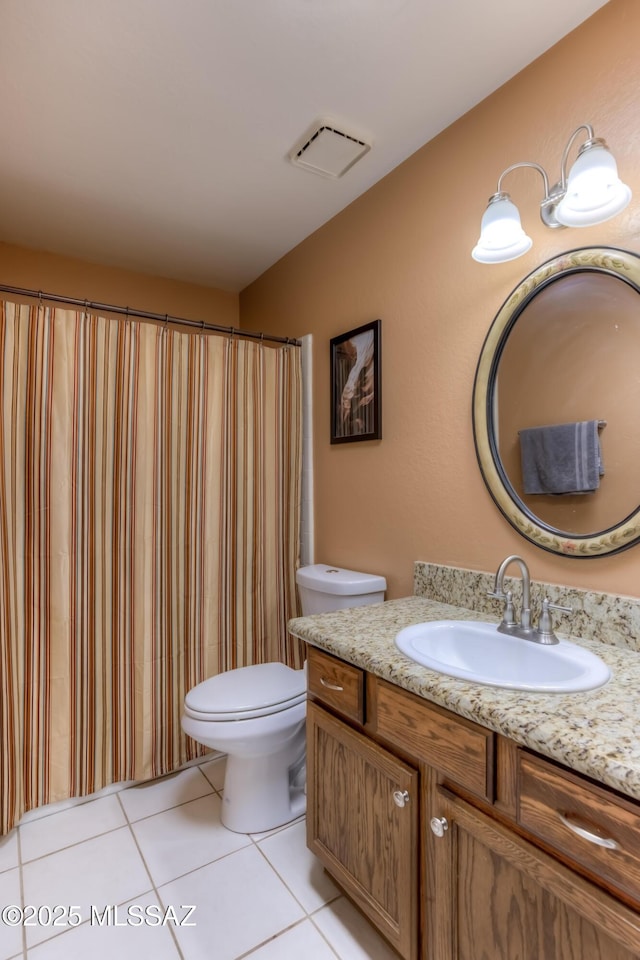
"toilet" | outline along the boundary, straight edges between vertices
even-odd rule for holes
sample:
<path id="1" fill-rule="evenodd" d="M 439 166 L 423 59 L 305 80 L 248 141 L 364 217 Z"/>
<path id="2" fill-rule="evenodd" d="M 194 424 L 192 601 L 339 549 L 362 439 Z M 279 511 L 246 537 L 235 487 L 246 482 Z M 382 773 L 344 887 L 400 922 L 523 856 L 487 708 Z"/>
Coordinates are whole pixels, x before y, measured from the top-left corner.
<path id="1" fill-rule="evenodd" d="M 185 733 L 199 743 L 227 754 L 221 820 L 225 827 L 237 833 L 259 833 L 281 826 L 302 815 L 306 810 L 305 763 L 306 669 L 295 670 L 278 661 L 232 669 L 208 679 L 189 690 L 185 698 L 181 725 Z M 383 601 L 386 584 L 384 577 L 318 564 L 301 567 L 296 574 L 303 616 Z"/>

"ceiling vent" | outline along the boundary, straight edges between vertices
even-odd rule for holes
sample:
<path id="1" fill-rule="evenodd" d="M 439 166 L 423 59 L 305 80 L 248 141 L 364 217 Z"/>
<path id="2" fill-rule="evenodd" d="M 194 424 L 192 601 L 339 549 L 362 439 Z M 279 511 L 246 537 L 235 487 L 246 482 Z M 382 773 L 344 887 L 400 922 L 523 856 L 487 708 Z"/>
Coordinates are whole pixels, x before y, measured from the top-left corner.
<path id="1" fill-rule="evenodd" d="M 338 179 L 370 150 L 370 145 L 353 135 L 340 130 L 328 120 L 317 120 L 311 130 L 288 156 L 293 164 L 324 177 Z"/>

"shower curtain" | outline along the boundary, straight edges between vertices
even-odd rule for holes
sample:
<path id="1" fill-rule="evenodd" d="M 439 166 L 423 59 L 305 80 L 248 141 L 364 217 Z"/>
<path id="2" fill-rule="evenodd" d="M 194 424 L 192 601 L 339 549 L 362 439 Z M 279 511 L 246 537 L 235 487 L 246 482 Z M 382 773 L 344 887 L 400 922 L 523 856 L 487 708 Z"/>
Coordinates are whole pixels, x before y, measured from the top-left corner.
<path id="1" fill-rule="evenodd" d="M 203 751 L 181 733 L 180 716 L 185 691 L 206 677 L 230 668 L 275 659 L 300 667 L 300 649 L 287 635 L 286 620 L 296 614 L 295 575 L 299 548 L 301 449 L 300 350 L 294 346 L 275 347 L 234 338 L 182 332 L 132 320 L 116 320 L 66 309 L 0 303 L 0 834 L 9 830 L 26 810 L 57 800 L 91 793 L 112 782 L 160 776 Z"/>

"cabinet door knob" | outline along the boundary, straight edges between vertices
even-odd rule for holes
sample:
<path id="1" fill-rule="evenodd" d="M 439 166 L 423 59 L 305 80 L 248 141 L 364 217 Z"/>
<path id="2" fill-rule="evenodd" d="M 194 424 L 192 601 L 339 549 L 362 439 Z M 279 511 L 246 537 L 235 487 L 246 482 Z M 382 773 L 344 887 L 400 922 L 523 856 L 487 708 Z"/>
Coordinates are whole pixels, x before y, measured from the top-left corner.
<path id="1" fill-rule="evenodd" d="M 320 681 L 321 685 L 331 690 L 341 692 L 345 689 L 341 686 L 333 683 L 323 677 L 320 677 Z"/>
<path id="2" fill-rule="evenodd" d="M 445 831 L 447 830 L 449 825 L 447 819 L 443 817 L 441 818 L 433 817 L 430 821 L 430 825 L 431 829 L 435 836 L 440 838 L 444 836 Z"/>
<path id="3" fill-rule="evenodd" d="M 410 796 L 407 790 L 402 791 L 400 790 L 395 790 L 392 795 L 394 802 L 397 806 L 401 808 L 405 806 L 410 800 Z"/>

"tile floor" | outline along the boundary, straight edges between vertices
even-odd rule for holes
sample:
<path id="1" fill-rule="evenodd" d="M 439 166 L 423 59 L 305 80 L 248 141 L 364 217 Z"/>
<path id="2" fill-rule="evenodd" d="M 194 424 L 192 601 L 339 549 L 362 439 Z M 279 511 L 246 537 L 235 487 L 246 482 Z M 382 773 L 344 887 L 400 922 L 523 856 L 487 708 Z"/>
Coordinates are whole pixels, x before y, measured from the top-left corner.
<path id="1" fill-rule="evenodd" d="M 75 960 L 117 958 L 121 960 L 236 960 L 247 957 L 256 960 L 393 960 L 396 955 L 342 895 L 306 847 L 304 818 L 268 834 L 246 836 L 230 833 L 219 822 L 225 758 L 215 758 L 150 783 L 129 786 L 72 806 L 42 808 L 29 814 L 7 838 L 0 838 L 0 960 Z M 2 920 L 2 907 L 42 907 L 37 914 L 30 912 L 28 925 L 11 926 Z"/>

